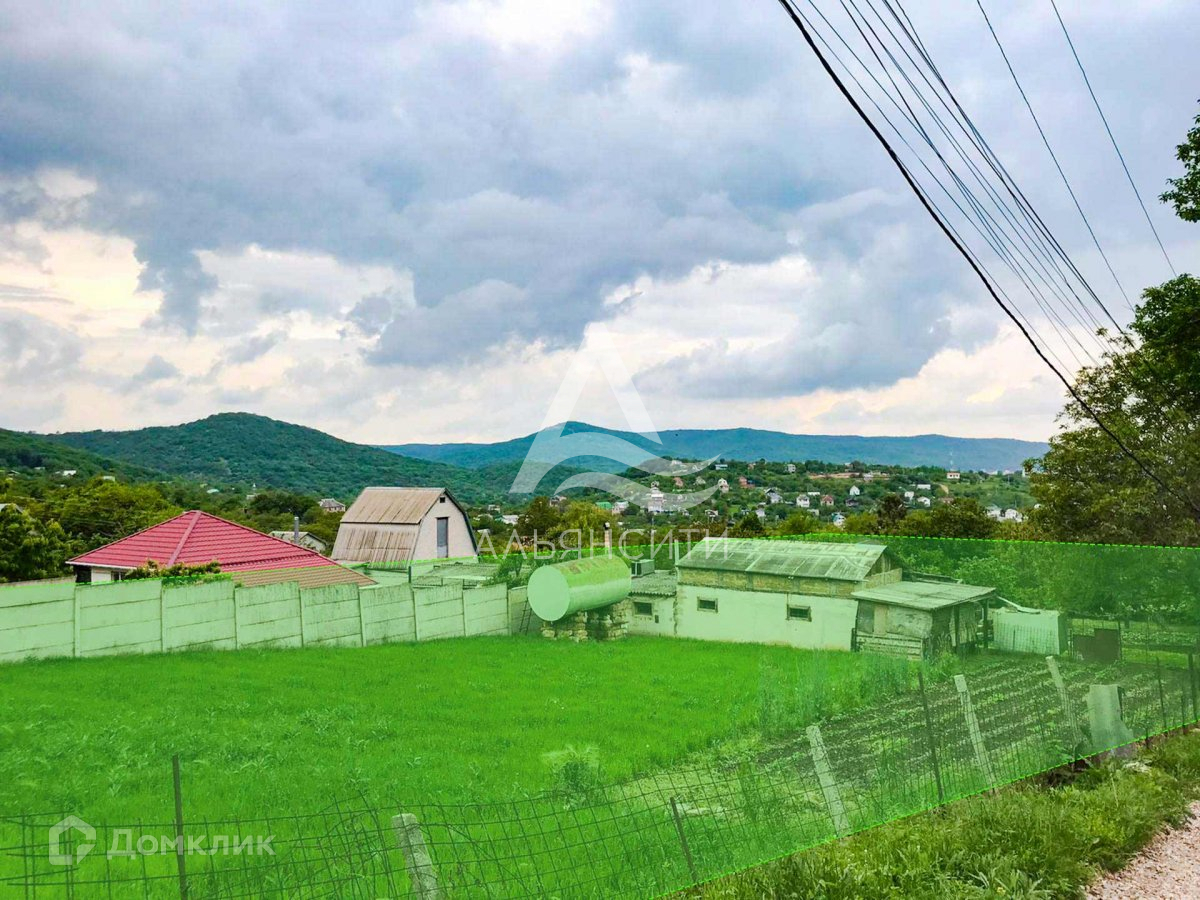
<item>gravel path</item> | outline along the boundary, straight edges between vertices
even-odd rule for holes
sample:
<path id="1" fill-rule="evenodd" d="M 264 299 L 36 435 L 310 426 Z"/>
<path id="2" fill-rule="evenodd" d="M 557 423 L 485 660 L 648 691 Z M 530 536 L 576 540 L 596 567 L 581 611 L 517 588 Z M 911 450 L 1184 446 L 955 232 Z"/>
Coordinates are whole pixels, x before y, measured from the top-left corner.
<path id="1" fill-rule="evenodd" d="M 1086 896 L 1091 900 L 1189 900 L 1200 897 L 1200 801 L 1191 806 L 1191 818 L 1176 829 L 1169 829 L 1158 836 L 1122 870 L 1106 876 L 1092 886 Z"/>

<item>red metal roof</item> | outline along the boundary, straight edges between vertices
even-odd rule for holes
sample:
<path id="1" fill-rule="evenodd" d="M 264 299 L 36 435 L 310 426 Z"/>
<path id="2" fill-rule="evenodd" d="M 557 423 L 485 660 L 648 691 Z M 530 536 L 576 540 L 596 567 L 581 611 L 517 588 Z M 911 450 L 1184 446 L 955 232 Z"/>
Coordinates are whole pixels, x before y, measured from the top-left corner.
<path id="1" fill-rule="evenodd" d="M 164 567 L 178 563 L 196 565 L 216 561 L 224 572 L 308 569 L 327 566 L 345 573 L 345 580 L 372 584 L 368 578 L 341 566 L 313 551 L 204 512 L 193 510 L 134 534 L 69 560 L 71 564 L 130 569 L 138 567 L 151 560 Z"/>

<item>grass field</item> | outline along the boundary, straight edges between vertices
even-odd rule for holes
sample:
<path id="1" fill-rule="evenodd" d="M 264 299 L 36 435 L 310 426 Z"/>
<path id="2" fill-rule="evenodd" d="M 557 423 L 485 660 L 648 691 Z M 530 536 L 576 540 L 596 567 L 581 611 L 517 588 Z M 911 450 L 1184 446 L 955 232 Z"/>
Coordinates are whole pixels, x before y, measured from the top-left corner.
<path id="1" fill-rule="evenodd" d="M 746 866 L 932 806 L 1007 781 L 1074 759 L 1062 708 L 1043 658 L 984 653 L 923 666 L 928 700 L 913 690 L 918 664 L 881 656 L 654 638 L 578 644 L 531 638 L 472 638 L 367 648 L 180 654 L 31 663 L 1 668 L 8 703 L 0 720 L 0 815 L 45 814 L 17 824 L 24 863 L 37 864 L 39 891 L 66 875 L 44 863 L 44 829 L 68 811 L 107 828 L 98 843 L 108 846 L 122 825 L 140 834 L 169 834 L 172 815 L 171 754 L 180 754 L 188 834 L 275 834 L 286 851 L 279 859 L 207 858 L 207 883 L 214 896 L 297 896 L 317 883 L 336 884 L 344 896 L 392 896 L 407 889 L 389 816 L 402 811 L 416 814 L 450 896 L 646 896 Z M 1063 674 L 1080 710 L 1089 684 L 1120 683 L 1126 689 L 1127 720 L 1139 735 L 1170 726 L 1188 713 L 1188 696 L 1177 676 L 1144 666 L 1099 667 L 1063 661 Z M 115 897 L 136 896 L 149 870 L 157 896 L 171 896 L 174 860 L 163 856 L 86 862 L 74 876 Z M 820 722 L 846 825 L 837 825 L 804 725 Z M 991 771 L 984 770 L 949 674 L 967 674 Z M 683 806 L 691 856 L 681 853 L 679 813 L 672 814 L 676 800 Z M 936 743 L 942 783 L 931 778 L 931 743 Z M 25 881 L 13 860 L 0 875 Z"/>
<path id="2" fill-rule="evenodd" d="M 0 815 L 71 812 L 93 821 L 168 820 L 172 812 L 171 755 L 181 755 L 186 811 L 191 818 L 315 812 L 336 799 L 360 794 L 380 803 L 500 799 L 553 787 L 554 774 L 542 756 L 569 748 L 594 748 L 604 778 L 618 778 L 664 766 L 724 738 L 846 711 L 883 698 L 912 681 L 914 666 L 886 658 L 758 646 L 648 638 L 580 645 L 529 638 L 470 639 L 361 648 L 197 653 L 34 662 L 0 668 L 5 702 L 0 708 Z"/>

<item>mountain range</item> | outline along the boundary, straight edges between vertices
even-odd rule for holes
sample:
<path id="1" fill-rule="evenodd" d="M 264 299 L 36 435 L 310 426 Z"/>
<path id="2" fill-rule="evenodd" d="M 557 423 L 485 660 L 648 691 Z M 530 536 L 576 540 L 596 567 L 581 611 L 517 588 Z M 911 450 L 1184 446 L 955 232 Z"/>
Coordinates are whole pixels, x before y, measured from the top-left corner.
<path id="1" fill-rule="evenodd" d="M 91 431 L 38 435 L 0 430 L 0 466 L 11 468 L 77 469 L 80 475 L 117 474 L 135 480 L 178 478 L 215 484 L 282 488 L 350 500 L 365 486 L 381 484 L 447 487 L 468 504 L 518 499 L 509 492 L 519 468 L 533 446 L 538 433 L 495 443 L 406 444 L 381 447 L 348 442 L 314 429 L 247 413 L 222 413 L 189 423 L 124 431 Z M 716 457 L 741 460 L 860 462 L 869 464 L 975 469 L 1017 469 L 1025 459 L 1045 453 L 1046 444 L 1008 439 L 975 439 L 928 435 L 905 437 L 798 435 L 754 429 L 694 429 L 660 432 L 661 444 L 644 435 L 569 422 L 562 431 L 577 438 L 572 458 L 553 467 L 543 478 L 539 490 L 553 490 L 563 479 L 582 471 L 622 471 L 642 455 L 692 459 Z M 627 442 L 627 454 L 620 462 L 598 454 L 611 448 L 615 440 Z M 531 458 L 555 463 L 540 443 Z"/>
<path id="2" fill-rule="evenodd" d="M 933 434 L 912 436 L 874 437 L 850 435 L 804 435 L 749 428 L 672 430 L 659 432 L 660 444 L 644 434 L 614 430 L 573 421 L 560 426 L 564 435 L 598 434 L 620 439 L 641 448 L 648 455 L 687 459 L 725 458 L 746 461 L 760 460 L 802 462 L 812 460 L 830 463 L 862 462 L 868 464 L 913 467 L 926 466 L 975 470 L 1019 469 L 1026 459 L 1042 456 L 1049 447 L 1045 443 L 1003 438 L 962 438 Z M 540 431 L 514 439 L 492 443 L 391 444 L 384 448 L 405 456 L 477 469 L 500 462 L 522 460 L 529 453 Z M 573 465 L 605 471 L 621 471 L 626 465 L 598 457 L 588 456 L 572 459 Z M 533 458 L 546 458 L 540 448 Z M 581 448 L 586 451 L 590 443 L 584 440 Z M 597 447 L 601 441 L 589 442 Z"/>

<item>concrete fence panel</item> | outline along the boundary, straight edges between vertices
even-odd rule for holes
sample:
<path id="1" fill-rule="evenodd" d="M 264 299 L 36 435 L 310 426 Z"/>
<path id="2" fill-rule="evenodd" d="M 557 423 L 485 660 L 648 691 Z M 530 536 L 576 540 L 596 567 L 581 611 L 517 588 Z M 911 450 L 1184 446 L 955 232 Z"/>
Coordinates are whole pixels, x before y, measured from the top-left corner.
<path id="1" fill-rule="evenodd" d="M 157 652 L 163 650 L 162 617 L 162 581 L 150 580 L 76 586 L 76 655 L 81 657 L 112 654 Z"/>
<path id="2" fill-rule="evenodd" d="M 358 586 L 350 584 L 342 584 L 299 590 L 302 614 L 304 645 L 309 646 L 323 645 L 334 646 L 362 646 L 362 626 Z"/>
<path id="3" fill-rule="evenodd" d="M 75 640 L 75 584 L 71 582 L 56 582 L 43 585 L 23 585 L 10 587 L 0 594 L 0 661 L 15 661 L 32 657 L 73 656 Z"/>
<path id="4" fill-rule="evenodd" d="M 87 656 L 199 649 L 223 650 L 245 647 L 355 646 L 478 635 L 499 635 L 518 630 L 513 619 L 525 620 L 527 607 L 523 588 L 514 602 L 504 584 L 465 588 L 461 582 L 426 585 L 402 583 L 375 586 L 337 585 L 301 590 L 295 582 L 241 588 L 231 579 L 194 584 L 165 585 L 158 579 L 80 585 L 65 581 L 0 587 L 0 663 L 35 657 Z"/>
<path id="5" fill-rule="evenodd" d="M 464 592 L 460 582 L 439 586 L 414 586 L 414 601 L 417 641 L 465 635 L 463 596 Z"/>
<path id="6" fill-rule="evenodd" d="M 236 589 L 236 604 L 237 639 L 239 647 L 257 647 L 266 646 L 297 647 L 303 645 L 303 635 L 299 588 L 295 582 Z"/>
<path id="7" fill-rule="evenodd" d="M 465 634 L 470 635 L 496 635 L 509 633 L 507 587 L 503 584 L 480 586 L 463 592 Z"/>
<path id="8" fill-rule="evenodd" d="M 359 597 L 361 606 L 364 644 L 376 644 L 416 640 L 413 589 L 408 585 L 391 585 L 387 586 L 369 587 L 360 589 Z"/>
<path id="9" fill-rule="evenodd" d="M 192 649 L 235 649 L 237 645 L 236 629 L 235 590 L 233 580 L 223 580 L 193 585 L 164 586 L 162 607 L 163 615 L 163 650 Z"/>

